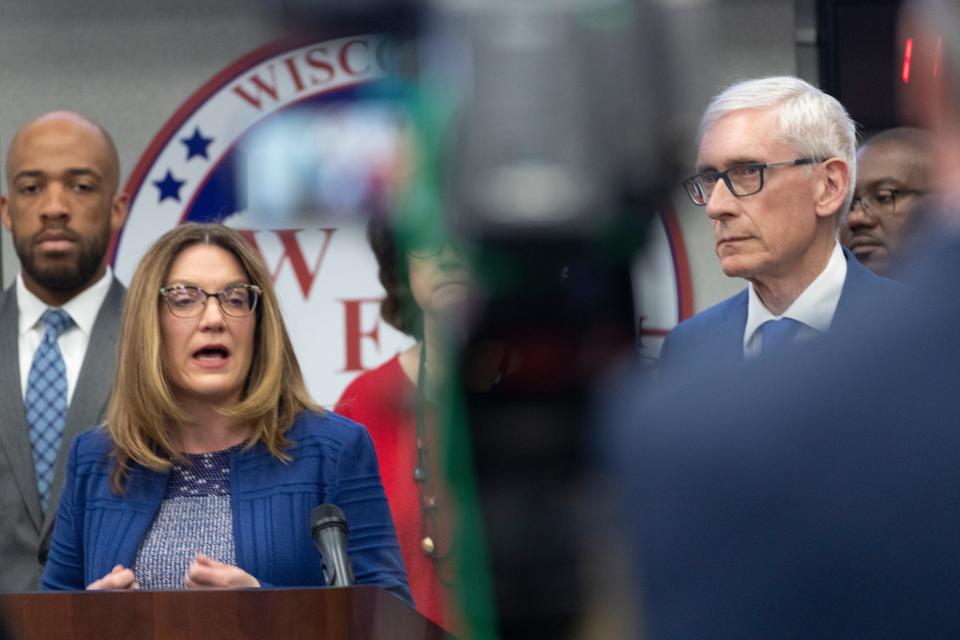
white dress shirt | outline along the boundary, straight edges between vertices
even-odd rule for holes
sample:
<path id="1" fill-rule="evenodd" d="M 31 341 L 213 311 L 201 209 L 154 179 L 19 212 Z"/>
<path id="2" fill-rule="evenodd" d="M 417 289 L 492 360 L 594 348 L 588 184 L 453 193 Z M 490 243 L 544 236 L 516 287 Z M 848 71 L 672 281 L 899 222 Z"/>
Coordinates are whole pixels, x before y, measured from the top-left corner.
<path id="1" fill-rule="evenodd" d="M 772 313 L 764 306 L 752 284 L 749 288 L 748 297 L 748 313 L 743 340 L 744 356 L 748 359 L 759 355 L 762 347 L 759 329 L 767 321 L 789 318 L 802 322 L 805 326 L 797 334 L 796 341 L 805 340 L 825 332 L 830 328 L 841 294 L 847 271 L 846 259 L 838 241 L 825 268 L 791 305 L 779 316 Z"/>
<path id="2" fill-rule="evenodd" d="M 111 285 L 112 271 L 108 265 L 105 275 L 94 284 L 60 307 L 69 314 L 74 324 L 59 336 L 58 343 L 65 362 L 67 379 L 68 406 L 76 385 L 96 318 Z M 22 392 L 25 399 L 29 374 L 34 355 L 42 340 L 45 328 L 41 318 L 43 314 L 49 307 L 26 288 L 20 273 L 16 280 L 16 290 L 19 313 L 19 330 L 18 337 L 20 376 Z"/>

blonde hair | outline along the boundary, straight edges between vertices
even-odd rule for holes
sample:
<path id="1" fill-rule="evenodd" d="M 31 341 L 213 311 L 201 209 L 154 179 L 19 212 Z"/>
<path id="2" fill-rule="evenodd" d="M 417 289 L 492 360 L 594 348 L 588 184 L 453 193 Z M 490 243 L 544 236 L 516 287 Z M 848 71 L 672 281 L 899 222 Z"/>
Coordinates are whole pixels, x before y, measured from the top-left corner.
<path id="1" fill-rule="evenodd" d="M 138 266 L 126 295 L 118 347 L 118 364 L 107 415 L 107 429 L 114 443 L 115 466 L 110 480 L 114 492 L 122 493 L 124 480 L 132 463 L 157 471 L 166 471 L 173 460 L 182 460 L 182 455 L 176 450 L 171 426 L 187 419 L 172 389 L 162 355 L 159 290 L 164 285 L 172 264 L 182 251 L 194 245 L 203 244 L 220 247 L 236 258 L 253 284 L 263 290 L 257 310 L 252 361 L 239 405 L 220 411 L 250 426 L 247 447 L 261 442 L 277 459 L 290 460 L 284 451 L 291 444 L 286 435 L 301 410 L 321 411 L 308 394 L 296 356 L 283 322 L 276 295 L 267 269 L 239 233 L 222 225 L 189 223 L 177 227 L 160 238 L 145 254 Z"/>

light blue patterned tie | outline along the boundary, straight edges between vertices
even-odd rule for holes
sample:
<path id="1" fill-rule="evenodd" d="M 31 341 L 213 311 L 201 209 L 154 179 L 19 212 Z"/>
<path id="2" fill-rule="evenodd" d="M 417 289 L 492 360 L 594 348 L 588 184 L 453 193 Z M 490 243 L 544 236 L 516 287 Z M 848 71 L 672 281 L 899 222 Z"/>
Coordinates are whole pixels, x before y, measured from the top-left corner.
<path id="1" fill-rule="evenodd" d="M 779 320 L 770 320 L 761 325 L 760 330 L 762 338 L 761 347 L 762 353 L 767 354 L 778 352 L 794 342 L 799 331 L 805 324 L 791 318 L 783 318 Z"/>
<path id="2" fill-rule="evenodd" d="M 29 374 L 25 401 L 30 440 L 42 509 L 46 511 L 53 476 L 54 464 L 60 447 L 67 409 L 67 380 L 65 363 L 58 345 L 58 336 L 73 323 L 68 313 L 60 309 L 49 309 L 42 315 L 45 331 L 42 340 L 34 356 Z"/>

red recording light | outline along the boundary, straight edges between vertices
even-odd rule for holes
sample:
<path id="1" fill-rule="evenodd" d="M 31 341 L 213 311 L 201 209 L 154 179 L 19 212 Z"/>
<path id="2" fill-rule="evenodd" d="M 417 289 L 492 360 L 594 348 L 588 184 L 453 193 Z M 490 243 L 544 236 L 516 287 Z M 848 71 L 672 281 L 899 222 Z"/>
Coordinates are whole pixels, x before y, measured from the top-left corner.
<path id="1" fill-rule="evenodd" d="M 912 58 L 913 40 L 912 38 L 907 38 L 905 44 L 905 49 L 901 77 L 904 84 L 909 84 L 911 62 Z"/>
<path id="2" fill-rule="evenodd" d="M 936 41 L 936 45 L 934 58 L 933 75 L 936 79 L 939 75 L 941 58 L 942 54 L 942 37 L 938 37 Z"/>

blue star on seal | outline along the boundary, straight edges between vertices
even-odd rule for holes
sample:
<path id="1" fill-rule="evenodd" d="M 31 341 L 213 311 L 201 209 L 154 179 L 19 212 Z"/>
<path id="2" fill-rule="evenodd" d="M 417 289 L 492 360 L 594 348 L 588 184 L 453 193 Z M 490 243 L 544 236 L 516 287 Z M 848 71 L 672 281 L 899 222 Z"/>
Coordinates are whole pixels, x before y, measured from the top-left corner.
<path id="1" fill-rule="evenodd" d="M 179 191 L 185 182 L 181 180 L 177 180 L 169 169 L 162 180 L 152 181 L 159 191 L 159 198 L 158 202 L 162 202 L 166 199 L 171 198 L 180 203 L 180 198 Z"/>
<path id="2" fill-rule="evenodd" d="M 187 148 L 187 159 L 188 161 L 194 157 L 198 156 L 209 160 L 207 149 L 214 139 L 205 137 L 201 133 L 197 126 L 192 136 L 188 138 L 183 138 L 180 140 Z"/>

